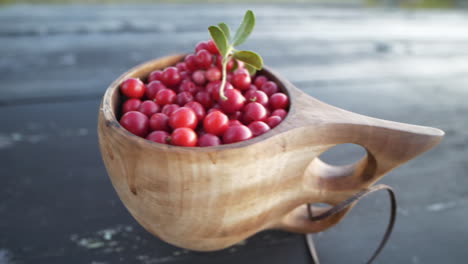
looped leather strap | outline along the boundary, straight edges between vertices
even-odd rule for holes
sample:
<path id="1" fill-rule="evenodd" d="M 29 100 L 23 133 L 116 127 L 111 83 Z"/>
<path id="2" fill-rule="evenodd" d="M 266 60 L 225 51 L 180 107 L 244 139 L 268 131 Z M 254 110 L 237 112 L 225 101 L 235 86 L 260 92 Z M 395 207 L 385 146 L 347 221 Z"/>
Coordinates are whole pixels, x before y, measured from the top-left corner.
<path id="1" fill-rule="evenodd" d="M 388 186 L 383 184 L 379 184 L 359 192 L 347 199 L 343 201 L 321 214 L 316 216 L 313 215 L 312 208 L 311 204 L 308 204 L 308 211 L 309 217 L 311 221 L 317 221 L 322 220 L 335 214 L 341 211 L 356 202 L 363 198 L 371 193 L 381 190 L 387 190 L 389 195 L 391 204 L 390 213 L 390 217 L 389 222 L 385 231 L 384 235 L 377 248 L 369 259 L 366 263 L 370 264 L 374 261 L 384 247 L 390 236 L 392 232 L 395 221 L 396 216 L 396 212 L 397 206 L 395 194 L 392 188 Z M 307 243 L 312 259 L 315 264 L 319 264 L 319 260 L 312 238 L 312 234 L 306 234 L 306 239 Z"/>

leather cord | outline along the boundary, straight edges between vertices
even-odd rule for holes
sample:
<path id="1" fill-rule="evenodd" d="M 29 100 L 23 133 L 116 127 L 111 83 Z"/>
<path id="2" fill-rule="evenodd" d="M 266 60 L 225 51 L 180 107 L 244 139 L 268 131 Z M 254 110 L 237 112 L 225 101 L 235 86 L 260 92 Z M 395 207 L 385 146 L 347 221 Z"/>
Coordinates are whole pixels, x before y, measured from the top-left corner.
<path id="1" fill-rule="evenodd" d="M 390 217 L 389 222 L 385 231 L 384 235 L 377 248 L 369 259 L 366 263 L 369 264 L 373 262 L 382 250 L 387 242 L 392 232 L 396 217 L 396 212 L 397 206 L 395 194 L 392 188 L 388 186 L 383 184 L 379 184 L 359 192 L 347 199 L 343 201 L 321 214 L 316 216 L 313 215 L 312 208 L 311 204 L 307 204 L 309 217 L 311 221 L 317 221 L 322 220 L 335 214 L 339 212 L 372 193 L 381 190 L 385 190 L 388 192 L 391 204 L 390 213 Z M 312 238 L 312 234 L 306 234 L 306 241 L 314 264 L 320 264 L 318 257 Z"/>

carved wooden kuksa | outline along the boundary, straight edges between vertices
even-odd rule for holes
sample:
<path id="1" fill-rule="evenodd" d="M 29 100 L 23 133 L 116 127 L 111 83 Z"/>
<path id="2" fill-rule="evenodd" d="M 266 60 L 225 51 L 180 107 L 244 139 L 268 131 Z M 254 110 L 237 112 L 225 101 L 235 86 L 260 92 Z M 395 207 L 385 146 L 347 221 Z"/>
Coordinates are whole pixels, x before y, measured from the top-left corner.
<path id="1" fill-rule="evenodd" d="M 100 149 L 109 176 L 120 198 L 135 219 L 148 231 L 171 244 L 194 250 L 206 251 L 226 248 L 264 229 L 281 229 L 300 233 L 318 232 L 333 226 L 341 220 L 349 209 L 322 221 L 309 222 L 306 207 L 306 203 L 323 203 L 334 205 L 376 182 L 387 172 L 435 146 L 445 134 L 439 129 L 393 122 L 369 117 L 342 110 L 319 101 L 302 92 L 265 66 L 263 73 L 275 81 L 290 98 L 290 110 L 285 120 L 272 130 L 256 138 L 243 142 L 213 147 L 179 147 L 155 143 L 133 135 L 120 126 L 116 118 L 120 110 L 119 84 L 128 77 L 145 78 L 151 71 L 169 66 L 183 59 L 183 54 L 154 60 L 132 69 L 115 80 L 106 91 L 99 111 L 98 130 Z M 316 157 L 333 146 L 343 143 L 356 143 L 367 150 L 367 155 L 355 164 L 344 166 L 330 166 Z"/>

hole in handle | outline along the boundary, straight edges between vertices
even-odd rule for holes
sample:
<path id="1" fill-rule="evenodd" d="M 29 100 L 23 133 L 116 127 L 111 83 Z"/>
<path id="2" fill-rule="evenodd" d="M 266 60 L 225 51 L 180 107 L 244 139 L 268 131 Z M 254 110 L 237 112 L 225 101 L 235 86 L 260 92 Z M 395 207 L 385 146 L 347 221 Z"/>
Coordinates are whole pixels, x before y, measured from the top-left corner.
<path id="1" fill-rule="evenodd" d="M 333 147 L 322 153 L 319 157 L 323 162 L 333 166 L 341 166 L 346 165 L 353 164 L 360 160 L 366 156 L 366 150 L 362 146 L 355 144 L 349 143 L 344 144 L 340 144 Z"/>

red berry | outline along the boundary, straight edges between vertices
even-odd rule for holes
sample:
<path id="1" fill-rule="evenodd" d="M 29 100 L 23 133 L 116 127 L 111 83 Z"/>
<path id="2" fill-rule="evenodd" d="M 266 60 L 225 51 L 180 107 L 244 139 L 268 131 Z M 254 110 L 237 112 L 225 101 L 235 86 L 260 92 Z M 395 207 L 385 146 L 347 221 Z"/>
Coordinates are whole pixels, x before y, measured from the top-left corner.
<path id="1" fill-rule="evenodd" d="M 180 92 L 176 97 L 176 103 L 181 106 L 182 106 L 191 101 L 194 99 L 192 94 L 188 92 Z"/>
<path id="2" fill-rule="evenodd" d="M 233 75 L 232 79 L 232 83 L 234 86 L 236 88 L 240 90 L 245 90 L 249 88 L 251 83 L 251 79 L 249 74 L 245 72 L 236 70 L 237 72 Z"/>
<path id="3" fill-rule="evenodd" d="M 282 120 L 280 117 L 275 115 L 276 116 L 271 116 L 267 118 L 266 122 L 269 127 L 273 128 L 277 126 Z"/>
<path id="4" fill-rule="evenodd" d="M 180 71 L 178 72 L 183 72 L 187 70 L 187 66 L 185 62 L 180 62 L 176 64 L 176 68 Z"/>
<path id="5" fill-rule="evenodd" d="M 209 114 L 213 112 L 217 112 L 215 111 L 221 112 L 221 109 L 212 107 L 213 108 L 210 108 L 207 112 L 207 114 Z"/>
<path id="6" fill-rule="evenodd" d="M 193 72 L 192 77 L 193 82 L 196 84 L 200 85 L 204 85 L 206 81 L 205 75 L 205 71 L 201 70 L 196 70 L 198 71 Z"/>
<path id="7" fill-rule="evenodd" d="M 212 63 L 213 55 L 211 54 L 206 50 L 200 50 L 196 52 L 196 60 L 198 67 L 203 68 L 201 69 L 206 69 L 210 67 Z"/>
<path id="8" fill-rule="evenodd" d="M 256 102 L 266 107 L 268 106 L 268 100 L 269 102 L 268 96 L 262 91 L 258 90 L 246 95 L 246 100 L 249 102 Z"/>
<path id="9" fill-rule="evenodd" d="M 149 83 L 156 80 L 161 81 L 162 79 L 162 71 L 160 70 L 156 70 L 152 72 L 151 72 L 148 77 L 147 82 Z"/>
<path id="10" fill-rule="evenodd" d="M 254 84 L 259 90 L 262 86 L 262 85 L 268 81 L 268 78 L 266 76 L 260 75 L 255 78 Z"/>
<path id="11" fill-rule="evenodd" d="M 196 53 L 201 50 L 207 50 L 208 46 L 208 42 L 206 41 L 201 41 L 197 43 L 195 47 L 195 53 Z"/>
<path id="12" fill-rule="evenodd" d="M 135 78 L 129 78 L 122 82 L 121 87 L 120 85 L 120 90 L 123 95 L 130 98 L 140 98 L 144 95 L 145 91 L 145 87 L 144 83 L 140 80 Z"/>
<path id="13" fill-rule="evenodd" d="M 267 94 L 268 96 L 272 96 L 271 95 L 278 92 L 278 88 L 276 84 L 277 83 L 271 82 L 273 81 L 268 81 L 263 84 L 260 89 L 261 90 Z"/>
<path id="14" fill-rule="evenodd" d="M 169 138 L 170 136 L 168 132 L 164 131 L 152 131 L 146 138 L 146 139 L 154 142 L 164 144 L 168 144 Z"/>
<path id="15" fill-rule="evenodd" d="M 149 117 L 156 113 L 160 110 L 158 105 L 154 102 L 150 100 L 145 100 L 147 101 L 142 102 L 138 110 L 140 112 L 144 114 Z"/>
<path id="16" fill-rule="evenodd" d="M 188 147 L 191 147 L 196 146 L 197 142 L 197 134 L 190 128 L 185 127 L 181 127 L 174 130 L 171 136 L 171 141 L 170 141 L 172 145 Z"/>
<path id="17" fill-rule="evenodd" d="M 204 91 L 199 91 L 195 96 L 195 100 L 201 104 L 205 109 L 209 109 L 213 104 L 213 100 L 212 100 L 210 95 L 208 92 Z"/>
<path id="18" fill-rule="evenodd" d="M 212 99 L 216 100 L 217 102 L 219 99 L 219 93 L 221 82 L 222 81 L 213 81 L 215 82 L 211 82 L 206 85 L 206 91 L 210 93 Z M 227 90 L 232 89 L 233 89 L 233 86 L 228 82 L 227 81 L 224 87 L 224 92 L 226 93 Z"/>
<path id="19" fill-rule="evenodd" d="M 191 76 L 190 72 L 188 70 L 186 71 L 180 71 L 179 73 L 181 77 L 182 83 L 185 80 L 189 80 L 189 81 L 191 80 L 190 76 Z"/>
<path id="20" fill-rule="evenodd" d="M 212 112 L 207 115 L 203 121 L 203 127 L 206 132 L 211 134 L 218 135 L 218 136 L 223 134 L 228 127 L 228 122 L 229 120 L 227 116 L 221 112 L 217 110 Z"/>
<path id="21" fill-rule="evenodd" d="M 198 121 L 195 113 L 191 108 L 187 107 L 181 107 L 173 112 L 170 116 L 169 119 L 169 125 L 174 129 L 185 127 L 193 129 L 197 126 Z"/>
<path id="22" fill-rule="evenodd" d="M 213 40 L 210 39 L 207 43 L 206 49 L 212 54 L 214 55 L 218 55 L 219 53 L 218 49 L 217 49 L 216 45 Z"/>
<path id="23" fill-rule="evenodd" d="M 202 147 L 215 146 L 219 145 L 221 144 L 221 140 L 215 135 L 207 133 L 204 133 L 198 140 L 198 146 Z"/>
<path id="24" fill-rule="evenodd" d="M 176 94 L 173 90 L 169 89 L 163 89 L 159 91 L 158 92 L 156 95 L 155 100 L 158 105 L 163 106 L 165 105 L 174 103 L 176 99 Z"/>
<path id="25" fill-rule="evenodd" d="M 242 123 L 238 120 L 233 119 L 228 121 L 228 126 L 242 125 Z"/>
<path id="26" fill-rule="evenodd" d="M 167 89 L 167 87 L 160 81 L 156 80 L 151 82 L 147 85 L 145 94 L 148 99 L 153 100 L 158 92 L 163 89 Z"/>
<path id="27" fill-rule="evenodd" d="M 195 55 L 191 54 L 187 56 L 186 56 L 185 60 L 186 66 L 189 71 L 194 71 L 198 69 L 197 59 Z"/>
<path id="28" fill-rule="evenodd" d="M 234 60 L 231 58 L 229 58 L 229 59 L 226 66 L 227 71 L 231 71 L 232 67 L 233 69 L 234 64 Z M 220 56 L 216 56 L 216 65 L 221 71 L 222 69 L 222 57 Z"/>
<path id="29" fill-rule="evenodd" d="M 236 89 L 228 89 L 226 90 L 225 91 L 225 96 L 228 98 L 225 100 L 220 99 L 219 102 L 220 105 L 222 110 L 226 113 L 230 114 L 240 110 L 244 105 L 245 101 L 246 101 L 241 92 Z"/>
<path id="30" fill-rule="evenodd" d="M 243 112 L 243 121 L 245 124 L 249 124 L 254 121 L 260 121 L 264 120 L 267 116 L 267 114 L 266 110 L 264 106 L 256 102 L 250 102 L 244 107 Z"/>
<path id="31" fill-rule="evenodd" d="M 273 111 L 271 115 L 274 116 L 279 116 L 282 120 L 286 117 L 287 113 L 286 110 L 282 109 L 277 109 Z"/>
<path id="32" fill-rule="evenodd" d="M 162 76 L 162 81 L 165 85 L 170 86 L 174 86 L 178 85 L 181 81 L 181 77 L 179 73 L 179 70 L 175 67 L 166 67 L 168 68 L 164 69 Z"/>
<path id="33" fill-rule="evenodd" d="M 168 116 L 172 115 L 172 113 L 176 110 L 180 108 L 180 106 L 176 104 L 170 104 L 166 105 L 162 108 L 161 113 L 162 113 Z"/>
<path id="34" fill-rule="evenodd" d="M 237 111 L 229 115 L 228 116 L 230 120 L 238 120 L 242 117 L 242 113 L 241 111 Z"/>
<path id="35" fill-rule="evenodd" d="M 243 125 L 236 125 L 234 126 L 228 127 L 228 128 L 223 135 L 223 143 L 227 144 L 232 143 L 238 142 L 250 139 L 253 136 L 251 130 L 247 127 Z"/>
<path id="36" fill-rule="evenodd" d="M 221 80 L 222 76 L 222 75 L 221 71 L 217 68 L 215 67 L 211 67 L 205 72 L 205 76 L 208 81 L 211 82 Z"/>
<path id="37" fill-rule="evenodd" d="M 248 125 L 248 128 L 251 130 L 254 137 L 261 135 L 270 130 L 270 127 L 265 123 L 261 121 L 254 121 Z"/>
<path id="38" fill-rule="evenodd" d="M 168 123 L 169 119 L 169 118 L 166 114 L 162 113 L 157 113 L 152 115 L 149 121 L 149 126 L 152 131 L 156 131 L 160 130 L 165 131 L 170 131 L 170 128 Z"/>
<path id="39" fill-rule="evenodd" d="M 193 82 L 189 80 L 184 80 L 179 87 L 179 92 L 188 92 L 192 94 L 193 95 L 197 92 L 197 88 L 194 82 Z"/>
<path id="40" fill-rule="evenodd" d="M 147 135 L 149 128 L 149 121 L 147 116 L 140 112 L 136 111 L 131 111 L 126 113 L 121 117 L 120 122 L 120 123 L 125 129 L 134 134 L 141 137 L 145 137 Z"/>
<path id="41" fill-rule="evenodd" d="M 125 101 L 122 106 L 122 114 L 124 114 L 130 111 L 137 111 L 141 104 L 142 103 L 140 99 L 132 98 Z"/>
<path id="42" fill-rule="evenodd" d="M 194 112 L 196 116 L 198 121 L 202 121 L 205 116 L 205 110 L 203 106 L 199 103 L 194 101 L 192 101 L 187 103 L 183 106 L 191 108 Z"/>
<path id="43" fill-rule="evenodd" d="M 288 105 L 289 102 L 288 97 L 286 94 L 282 93 L 276 93 L 272 95 L 271 94 L 269 101 L 270 108 L 275 110 L 278 109 L 285 109 Z"/>

